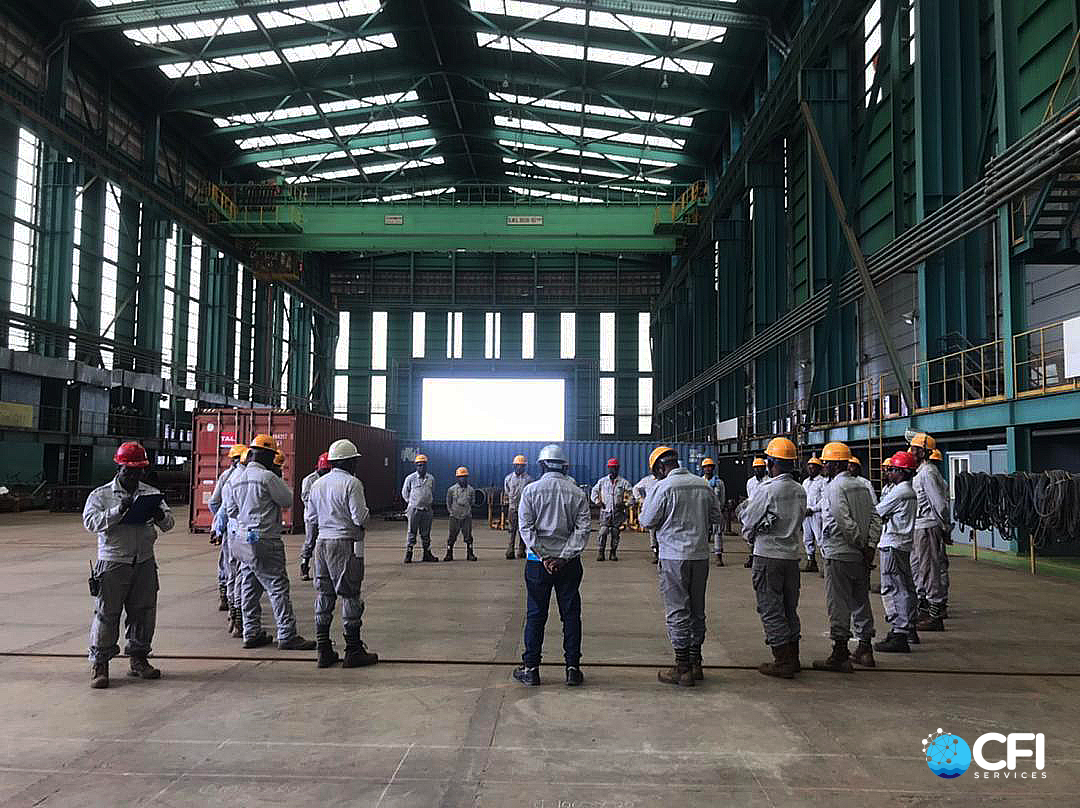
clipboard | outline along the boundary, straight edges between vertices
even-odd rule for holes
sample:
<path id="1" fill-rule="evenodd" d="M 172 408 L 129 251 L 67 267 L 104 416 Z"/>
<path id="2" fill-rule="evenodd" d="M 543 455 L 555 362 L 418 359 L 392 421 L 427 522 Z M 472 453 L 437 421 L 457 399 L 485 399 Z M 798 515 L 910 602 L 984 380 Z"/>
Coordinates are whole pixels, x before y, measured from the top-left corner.
<path id="1" fill-rule="evenodd" d="M 133 503 L 121 520 L 121 524 L 144 524 L 156 518 L 158 509 L 164 499 L 164 495 L 160 493 L 154 494 L 142 494 L 136 497 Z"/>

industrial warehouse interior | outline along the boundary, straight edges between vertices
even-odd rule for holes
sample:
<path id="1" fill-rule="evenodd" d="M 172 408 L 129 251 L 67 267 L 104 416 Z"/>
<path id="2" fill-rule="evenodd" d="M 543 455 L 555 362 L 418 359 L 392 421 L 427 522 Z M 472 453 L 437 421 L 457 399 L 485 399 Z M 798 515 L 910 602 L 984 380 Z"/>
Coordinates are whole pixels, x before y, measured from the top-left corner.
<path id="1" fill-rule="evenodd" d="M 1080 2 L 1065 0 L 0 0 L 0 805 L 628 808 L 702 806 L 1073 806 L 1080 791 Z"/>

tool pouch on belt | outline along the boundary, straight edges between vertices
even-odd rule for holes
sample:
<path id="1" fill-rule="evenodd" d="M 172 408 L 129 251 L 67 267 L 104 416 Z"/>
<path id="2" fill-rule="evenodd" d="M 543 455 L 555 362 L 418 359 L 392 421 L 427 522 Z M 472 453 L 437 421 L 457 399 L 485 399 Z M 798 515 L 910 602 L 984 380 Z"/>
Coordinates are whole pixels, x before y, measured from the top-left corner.
<path id="1" fill-rule="evenodd" d="M 90 563 L 90 572 L 88 580 L 88 584 L 89 592 L 92 597 L 97 597 L 100 593 L 100 580 L 95 571 L 94 564 Z"/>
<path id="2" fill-rule="evenodd" d="M 254 544 L 258 542 L 260 538 L 259 534 L 257 530 L 253 528 L 249 528 L 246 533 L 246 542 L 250 544 Z"/>

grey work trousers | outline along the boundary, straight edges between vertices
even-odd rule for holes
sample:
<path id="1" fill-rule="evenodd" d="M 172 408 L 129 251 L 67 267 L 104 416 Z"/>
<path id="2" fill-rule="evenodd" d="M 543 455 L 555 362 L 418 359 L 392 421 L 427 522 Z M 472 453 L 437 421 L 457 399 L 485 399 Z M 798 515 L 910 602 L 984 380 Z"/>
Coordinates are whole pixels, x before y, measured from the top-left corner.
<path id="1" fill-rule="evenodd" d="M 723 525 L 715 524 L 711 526 L 710 530 L 712 534 L 714 551 L 715 555 L 722 556 L 724 549 L 724 530 Z"/>
<path id="2" fill-rule="evenodd" d="M 455 545 L 457 538 L 460 533 L 465 544 L 470 547 L 473 543 L 472 524 L 472 519 L 470 515 L 460 519 L 450 516 L 449 519 L 449 530 L 447 542 L 447 547 L 451 548 Z"/>
<path id="3" fill-rule="evenodd" d="M 666 626 L 671 646 L 677 651 L 699 646 L 703 643 L 706 631 L 705 596 L 709 569 L 709 559 L 695 560 L 678 560 L 660 559 L 658 566 L 659 586 L 666 612 Z"/>
<path id="4" fill-rule="evenodd" d="M 610 536 L 611 547 L 612 551 L 616 551 L 619 547 L 621 526 L 625 520 L 623 514 L 613 512 L 609 513 L 601 512 L 599 523 L 599 551 L 603 552 Z"/>
<path id="5" fill-rule="evenodd" d="M 121 652 L 118 645 L 120 616 L 122 611 L 126 614 L 125 627 L 126 644 L 124 653 L 133 657 L 146 657 L 150 653 L 156 622 L 156 611 L 159 582 L 156 560 L 151 559 L 135 564 L 119 561 L 97 561 L 93 567 L 100 587 L 90 628 L 89 659 L 95 663 L 106 663 Z"/>
<path id="6" fill-rule="evenodd" d="M 905 634 L 915 627 L 917 619 L 918 601 L 913 577 L 909 551 L 896 548 L 886 547 L 880 549 L 880 572 L 881 596 L 886 620 L 894 631 Z"/>
<path id="7" fill-rule="evenodd" d="M 252 544 L 245 541 L 234 542 L 232 549 L 240 558 L 241 598 L 244 640 L 250 640 L 261 632 L 261 597 L 264 591 L 268 595 L 277 627 L 276 638 L 279 643 L 288 641 L 297 634 L 296 623 L 290 596 L 290 582 L 287 574 L 284 544 L 280 538 L 262 537 Z"/>
<path id="8" fill-rule="evenodd" d="M 519 531 L 519 515 L 517 505 L 508 505 L 508 522 L 507 526 L 509 535 L 508 552 L 514 551 L 516 546 L 516 552 L 519 557 L 525 557 L 525 546 Z"/>
<path id="9" fill-rule="evenodd" d="M 801 636 L 801 625 L 797 612 L 801 583 L 801 576 L 798 560 L 753 556 L 752 581 L 756 599 L 757 611 L 761 618 L 764 631 L 766 645 L 776 647 L 798 642 Z"/>
<path id="10" fill-rule="evenodd" d="M 230 604 L 236 608 L 242 608 L 242 583 L 243 579 L 240 573 L 241 566 L 236 547 L 236 540 L 230 531 L 228 535 L 223 538 L 223 546 L 229 544 L 226 591 Z"/>
<path id="11" fill-rule="evenodd" d="M 867 562 L 861 558 L 857 560 L 825 559 L 824 575 L 827 612 L 830 625 L 830 635 L 833 640 L 847 641 L 852 637 L 852 626 L 856 638 L 861 642 L 868 642 L 874 635 L 874 622 L 869 596 L 869 571 Z"/>
<path id="12" fill-rule="evenodd" d="M 924 599 L 934 606 L 939 606 L 948 600 L 948 592 L 945 583 L 947 576 L 943 576 L 945 550 L 944 531 L 938 527 L 931 528 L 916 528 L 911 555 L 911 562 L 916 589 L 919 598 Z"/>
<path id="13" fill-rule="evenodd" d="M 650 540 L 650 548 L 654 553 L 658 553 L 658 542 L 655 531 L 649 530 L 648 532 Z"/>
<path id="14" fill-rule="evenodd" d="M 345 636 L 360 631 L 365 604 L 361 597 L 361 588 L 364 575 L 364 560 L 356 555 L 354 543 L 350 540 L 327 540 L 319 539 L 316 543 L 314 553 L 314 586 L 316 593 L 314 605 L 316 634 L 317 638 L 328 638 L 338 597 L 342 602 L 342 624 Z"/>
<path id="15" fill-rule="evenodd" d="M 229 555 L 229 543 L 227 537 L 223 537 L 220 548 L 218 563 L 218 579 L 219 585 L 227 584 L 229 573 L 229 566 L 230 562 Z"/>
<path id="16" fill-rule="evenodd" d="M 431 509 L 406 509 L 407 523 L 407 549 L 412 549 L 415 545 L 419 534 L 422 547 L 426 550 L 430 548 L 430 538 L 433 516 Z"/>

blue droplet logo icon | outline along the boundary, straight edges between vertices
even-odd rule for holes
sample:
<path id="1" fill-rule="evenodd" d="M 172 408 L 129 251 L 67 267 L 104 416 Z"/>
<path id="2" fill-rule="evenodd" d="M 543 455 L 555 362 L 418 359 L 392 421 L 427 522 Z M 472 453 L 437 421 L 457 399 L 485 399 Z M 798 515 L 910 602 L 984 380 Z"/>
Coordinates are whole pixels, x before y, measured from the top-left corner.
<path id="1" fill-rule="evenodd" d="M 934 732 L 922 741 L 924 757 L 930 770 L 939 777 L 947 779 L 953 779 L 965 773 L 972 763 L 972 755 L 969 745 L 960 737 L 938 728 L 935 734 Z"/>

